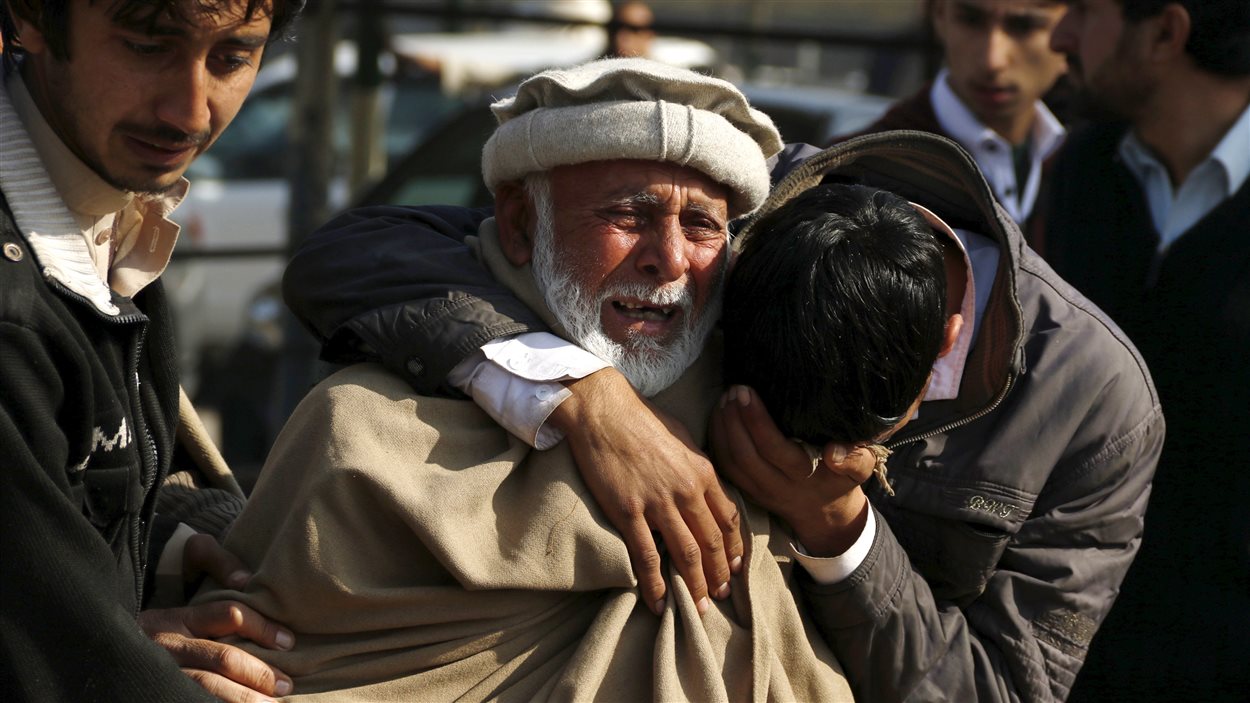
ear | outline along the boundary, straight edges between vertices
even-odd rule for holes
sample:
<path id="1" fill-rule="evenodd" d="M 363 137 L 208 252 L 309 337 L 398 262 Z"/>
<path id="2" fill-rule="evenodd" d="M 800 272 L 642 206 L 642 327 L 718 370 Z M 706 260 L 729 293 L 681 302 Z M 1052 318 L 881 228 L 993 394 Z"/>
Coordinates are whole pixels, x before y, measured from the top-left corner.
<path id="1" fill-rule="evenodd" d="M 28 54 L 34 55 L 44 53 L 47 49 L 47 42 L 44 35 L 35 22 L 30 20 L 15 12 L 10 6 L 7 11 L 14 24 L 16 41 L 17 45 Z"/>
<path id="2" fill-rule="evenodd" d="M 1168 4 L 1155 16 L 1149 19 L 1153 29 L 1150 39 L 1150 57 L 1157 60 L 1171 60 L 1185 55 L 1185 48 L 1192 30 L 1192 20 L 1186 8 L 1179 3 L 1173 2 Z"/>
<path id="3" fill-rule="evenodd" d="M 531 234 L 533 227 L 529 197 L 521 183 L 513 181 L 500 184 L 496 189 L 495 202 L 495 215 L 501 248 L 507 259 L 515 266 L 522 266 L 530 261 L 533 245 Z"/>
<path id="4" fill-rule="evenodd" d="M 948 319 L 944 329 L 942 345 L 938 355 L 939 358 L 943 357 L 949 353 L 953 348 L 963 327 L 964 321 L 962 314 L 957 313 L 951 315 Z"/>

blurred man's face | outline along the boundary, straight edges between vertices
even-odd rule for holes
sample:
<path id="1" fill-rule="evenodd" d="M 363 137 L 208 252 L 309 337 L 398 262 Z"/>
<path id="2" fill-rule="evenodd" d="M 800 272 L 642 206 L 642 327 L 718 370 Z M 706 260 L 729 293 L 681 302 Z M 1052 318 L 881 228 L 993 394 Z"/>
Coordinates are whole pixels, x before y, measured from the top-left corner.
<path id="1" fill-rule="evenodd" d="M 1072 0 L 1069 11 L 1056 28 L 1052 37 L 1052 49 L 1066 55 L 1070 69 L 1070 79 L 1079 92 L 1083 107 L 1095 118 L 1131 119 L 1140 112 L 1156 84 L 1144 55 L 1143 32 L 1125 21 L 1121 4 L 1116 0 Z"/>
<path id="2" fill-rule="evenodd" d="M 647 58 L 650 54 L 651 46 L 656 33 L 651 28 L 654 20 L 652 12 L 646 4 L 639 2 L 629 2 L 619 7 L 614 14 L 607 52 L 609 56 L 626 58 L 633 57 Z"/>
<path id="3" fill-rule="evenodd" d="M 245 19 L 245 0 L 226 0 L 216 13 L 188 6 L 185 24 L 162 16 L 152 29 L 146 24 L 134 25 L 115 20 L 113 3 L 76 0 L 70 4 L 66 61 L 54 57 L 35 28 L 18 26 L 27 55 L 21 74 L 44 118 L 73 153 L 114 187 L 127 191 L 159 192 L 176 184 L 191 162 L 217 138 L 239 110 L 253 83 L 270 30 L 269 7 L 263 7 L 249 19 Z"/>
<path id="4" fill-rule="evenodd" d="M 559 167 L 550 172 L 550 210 L 536 202 L 533 265 L 535 278 L 552 312 L 578 344 L 609 360 L 645 395 L 652 395 L 672 384 L 699 355 L 717 318 L 727 258 L 728 190 L 695 170 L 666 163 L 634 160 L 618 160 Z"/>
<path id="5" fill-rule="evenodd" d="M 934 28 L 943 43 L 953 91 L 982 123 L 1012 143 L 1021 143 L 1032 129 L 1035 103 L 1065 71 L 1064 57 L 1049 48 L 1050 33 L 1064 13 L 1064 4 L 1051 0 L 936 0 L 933 9 Z"/>

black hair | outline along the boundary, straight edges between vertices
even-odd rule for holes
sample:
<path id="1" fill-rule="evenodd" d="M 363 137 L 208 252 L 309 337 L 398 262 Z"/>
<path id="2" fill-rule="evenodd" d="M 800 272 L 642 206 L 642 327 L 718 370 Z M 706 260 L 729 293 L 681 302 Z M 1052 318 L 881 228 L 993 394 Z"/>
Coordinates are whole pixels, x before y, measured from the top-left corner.
<path id="1" fill-rule="evenodd" d="M 905 200 L 891 193 L 858 185 L 817 185 L 760 220 L 734 266 L 726 286 L 723 316 L 726 384 L 747 384 L 755 389 L 785 435 L 820 446 L 829 441 L 866 443 L 898 423 L 923 391 L 942 344 L 946 321 L 945 309 L 946 281 L 942 246 L 923 216 Z"/>
<path id="2" fill-rule="evenodd" d="M 1135 22 L 1158 15 L 1168 4 L 1179 4 L 1187 10 L 1191 20 L 1191 31 L 1185 48 L 1199 68 L 1214 74 L 1229 77 L 1250 76 L 1250 3 L 1245 0 L 1120 0 L 1125 20 Z"/>
<path id="3" fill-rule="evenodd" d="M 3 52 L 6 63 L 12 65 L 21 48 L 17 40 L 14 16 L 23 18 L 37 26 L 46 39 L 52 55 L 63 60 L 68 58 L 68 31 L 70 6 L 73 0 L 6 0 L 0 0 L 0 37 L 3 41 Z M 212 16 L 224 11 L 238 0 L 87 0 L 92 3 L 99 1 L 108 2 L 112 18 L 143 26 L 153 26 L 163 18 L 171 18 L 177 21 L 187 21 L 190 15 L 202 13 Z M 284 35 L 305 4 L 305 0 L 243 0 L 246 4 L 244 18 L 249 21 L 258 14 L 268 12 L 272 22 L 269 37 L 271 41 Z"/>

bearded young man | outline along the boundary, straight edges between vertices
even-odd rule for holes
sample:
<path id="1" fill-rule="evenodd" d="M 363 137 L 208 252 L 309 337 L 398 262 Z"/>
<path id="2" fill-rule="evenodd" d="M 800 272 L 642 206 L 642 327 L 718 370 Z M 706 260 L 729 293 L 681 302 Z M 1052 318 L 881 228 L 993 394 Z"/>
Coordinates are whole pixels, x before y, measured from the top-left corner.
<path id="1" fill-rule="evenodd" d="M 177 466 L 175 432 L 179 416 L 179 392 L 171 323 L 160 280 L 179 230 L 167 217 L 186 192 L 185 169 L 229 124 L 251 87 L 266 43 L 283 32 L 303 4 L 298 0 L 7 0 L 0 12 L 4 55 L 0 92 L 0 389 L 0 511 L 5 548 L 0 587 L 2 605 L 0 688 L 16 700 L 143 701 L 246 699 L 289 691 L 289 679 L 253 657 L 204 637 L 237 634 L 269 646 L 287 645 L 290 635 L 242 606 L 138 611 L 152 600 L 154 573 L 169 570 L 179 591 L 184 571 L 216 543 L 207 535 L 192 536 L 156 508 L 163 479 Z M 199 563 L 227 579 L 238 562 Z M 205 515 L 206 529 L 221 525 L 222 515 Z M 145 636 L 145 631 L 160 639 L 173 658 Z"/>
<path id="2" fill-rule="evenodd" d="M 546 451 L 530 449 L 470 400 L 420 397 L 403 378 L 368 363 L 349 368 L 324 381 L 302 402 L 278 439 L 247 506 L 225 543 L 257 572 L 245 592 L 212 592 L 207 598 L 237 598 L 298 631 L 300 640 L 288 653 L 254 651 L 293 675 L 299 694 L 332 701 L 413 699 L 851 700 L 836 660 L 800 612 L 784 568 L 774 557 L 783 535 L 760 509 L 725 499 L 748 545 L 732 592 L 716 603 L 675 583 L 667 597 L 654 601 L 636 587 L 630 552 L 580 475 L 566 443 Z M 691 429 L 691 452 L 701 441 L 701 422 L 718 396 L 719 382 L 714 356 L 703 352 L 717 315 L 728 255 L 728 222 L 763 202 L 770 182 L 764 160 L 782 146 L 772 123 L 727 82 L 640 59 L 613 59 L 537 74 L 492 108 L 501 123 L 483 151 L 483 172 L 495 195 L 495 216 L 476 227 L 474 248 L 483 265 L 560 334 L 612 359 L 629 379 Z M 381 207 L 368 212 L 400 224 L 407 210 Z"/>
<path id="3" fill-rule="evenodd" d="M 1074 696 L 1090 699 L 1244 701 L 1250 686 L 1250 548 L 1250 472 L 1246 430 L 1250 420 L 1250 237 L 1245 236 L 1250 212 L 1250 4 L 1240 0 L 1078 0 L 1054 33 L 1053 48 L 1068 54 L 1074 82 L 1096 122 L 1074 136 L 1057 158 L 1054 200 L 1049 209 L 1048 257 L 1058 271 L 1117 321 L 1140 348 L 1156 380 L 1169 427 L 1140 557 L 1125 583 L 1120 605 L 1092 650 L 1088 675 Z"/>

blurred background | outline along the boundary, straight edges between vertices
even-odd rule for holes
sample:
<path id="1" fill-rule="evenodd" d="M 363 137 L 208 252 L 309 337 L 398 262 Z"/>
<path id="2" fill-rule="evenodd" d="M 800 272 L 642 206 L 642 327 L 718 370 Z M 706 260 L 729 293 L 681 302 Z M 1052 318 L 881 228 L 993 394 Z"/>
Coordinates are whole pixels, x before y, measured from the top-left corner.
<path id="1" fill-rule="evenodd" d="M 773 116 L 786 141 L 819 144 L 872 123 L 894 99 L 914 91 L 937 71 L 940 54 L 924 20 L 925 0 L 696 0 L 614 3 L 607 0 L 311 0 L 291 40 L 270 46 L 249 100 L 218 142 L 187 172 L 193 187 L 174 217 L 184 228 L 165 280 L 177 311 L 183 382 L 242 482 L 250 483 L 285 418 L 317 376 L 316 345 L 286 311 L 280 299 L 280 275 L 293 243 L 343 209 L 370 204 L 490 204 L 479 170 L 480 148 L 495 126 L 487 106 L 526 76 L 552 66 L 571 65 L 611 53 L 633 53 L 718 75 L 741 86 L 754 105 Z"/>

